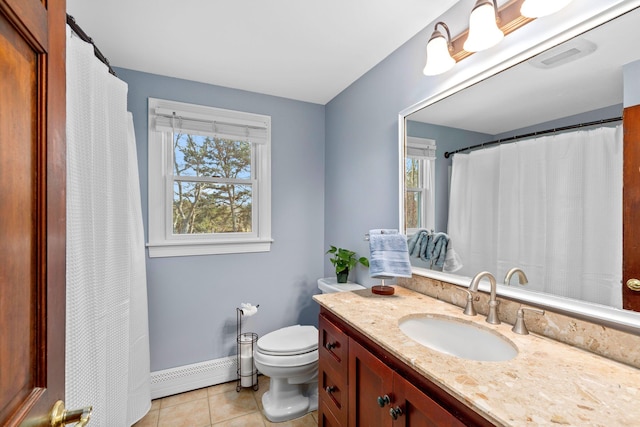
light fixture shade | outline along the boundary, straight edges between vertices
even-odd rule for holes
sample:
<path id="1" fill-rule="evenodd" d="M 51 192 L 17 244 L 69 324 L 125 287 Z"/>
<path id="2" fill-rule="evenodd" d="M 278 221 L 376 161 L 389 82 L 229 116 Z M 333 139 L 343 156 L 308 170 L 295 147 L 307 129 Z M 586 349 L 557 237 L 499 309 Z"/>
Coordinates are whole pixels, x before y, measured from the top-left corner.
<path id="1" fill-rule="evenodd" d="M 520 11 L 522 16 L 530 18 L 537 18 L 555 13 L 569 4 L 572 0 L 525 0 L 521 7 Z"/>
<path id="2" fill-rule="evenodd" d="M 476 52 L 490 48 L 500 42 L 504 36 L 503 32 L 498 28 L 497 24 L 495 4 L 491 1 L 482 0 L 478 0 L 471 13 L 470 18 L 468 37 L 463 46 L 464 50 L 468 52 Z"/>
<path id="3" fill-rule="evenodd" d="M 426 48 L 426 64 L 423 71 L 424 75 L 431 76 L 441 74 L 451 69 L 455 65 L 456 61 L 451 56 L 449 49 L 449 43 L 445 37 L 438 31 L 436 31 L 429 41 Z"/>

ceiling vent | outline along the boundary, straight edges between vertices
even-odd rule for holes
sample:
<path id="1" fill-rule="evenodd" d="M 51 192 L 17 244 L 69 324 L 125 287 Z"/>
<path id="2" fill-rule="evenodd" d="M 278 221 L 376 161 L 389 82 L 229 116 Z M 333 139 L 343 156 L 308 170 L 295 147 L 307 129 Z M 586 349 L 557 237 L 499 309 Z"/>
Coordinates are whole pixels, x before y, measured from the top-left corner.
<path id="1" fill-rule="evenodd" d="M 588 55 L 594 52 L 597 48 L 596 44 L 584 39 L 575 39 L 550 49 L 540 54 L 528 61 L 533 66 L 537 68 L 548 69 L 560 66 L 567 63 L 571 62 Z"/>

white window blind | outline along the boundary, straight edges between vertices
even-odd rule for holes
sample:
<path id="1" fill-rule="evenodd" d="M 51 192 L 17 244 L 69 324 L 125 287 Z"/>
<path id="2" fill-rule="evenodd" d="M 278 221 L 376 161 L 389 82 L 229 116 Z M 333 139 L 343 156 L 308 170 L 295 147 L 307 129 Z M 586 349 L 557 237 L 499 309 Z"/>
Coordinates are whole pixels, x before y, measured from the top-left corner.
<path id="1" fill-rule="evenodd" d="M 244 141 L 259 144 L 267 143 L 269 136 L 269 123 L 257 117 L 255 120 L 244 118 L 235 118 L 231 111 L 212 108 L 211 114 L 204 115 L 196 113 L 187 109 L 177 109 L 158 107 L 154 109 L 155 114 L 153 118 L 154 122 L 153 126 L 156 131 L 163 132 L 179 132 L 192 133 L 224 139 Z"/>
<path id="2" fill-rule="evenodd" d="M 406 150 L 406 156 L 408 157 L 430 159 L 436 159 L 436 141 L 430 139 L 414 137 L 407 137 Z"/>

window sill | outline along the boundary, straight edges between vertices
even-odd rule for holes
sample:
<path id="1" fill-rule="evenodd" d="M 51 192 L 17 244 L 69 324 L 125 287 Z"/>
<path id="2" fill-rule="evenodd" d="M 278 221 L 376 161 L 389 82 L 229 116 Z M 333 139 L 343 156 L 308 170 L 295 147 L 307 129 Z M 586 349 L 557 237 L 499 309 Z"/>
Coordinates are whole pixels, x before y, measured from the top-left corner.
<path id="1" fill-rule="evenodd" d="M 271 244 L 273 240 L 257 240 L 252 240 L 240 241 L 236 240 L 232 241 L 210 242 L 178 242 L 148 243 L 149 258 L 207 255 L 266 252 L 270 251 Z"/>

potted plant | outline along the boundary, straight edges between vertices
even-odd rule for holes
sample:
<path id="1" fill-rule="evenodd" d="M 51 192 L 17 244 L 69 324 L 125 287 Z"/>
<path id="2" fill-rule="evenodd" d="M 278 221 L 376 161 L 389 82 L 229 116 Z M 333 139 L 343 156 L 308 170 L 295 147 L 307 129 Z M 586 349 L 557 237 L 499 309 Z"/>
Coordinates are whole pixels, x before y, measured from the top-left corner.
<path id="1" fill-rule="evenodd" d="M 330 258 L 331 263 L 334 265 L 338 283 L 346 283 L 348 279 L 349 271 L 355 267 L 359 263 L 369 268 L 369 260 L 365 257 L 356 258 L 356 252 L 345 249 L 331 246 L 329 250 L 325 253 L 329 254 L 333 254 L 334 256 Z"/>

